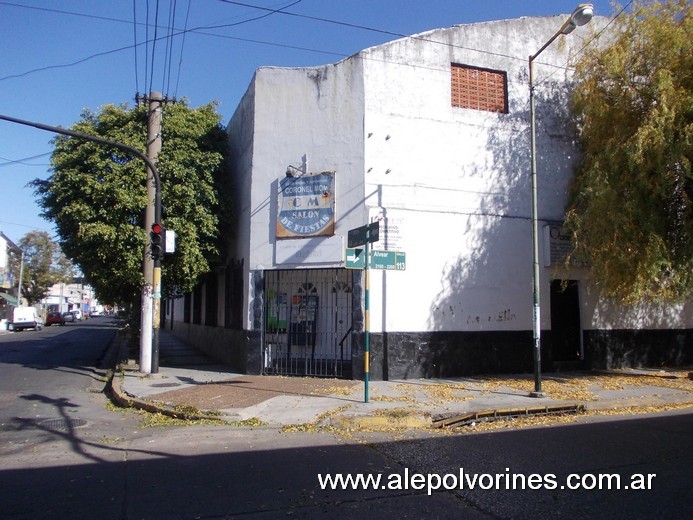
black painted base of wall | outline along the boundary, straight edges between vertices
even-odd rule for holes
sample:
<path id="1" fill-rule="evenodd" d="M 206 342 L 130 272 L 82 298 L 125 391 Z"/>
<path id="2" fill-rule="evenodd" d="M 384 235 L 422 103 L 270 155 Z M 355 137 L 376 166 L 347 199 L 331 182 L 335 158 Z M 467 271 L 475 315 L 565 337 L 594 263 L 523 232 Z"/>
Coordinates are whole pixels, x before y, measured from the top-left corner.
<path id="1" fill-rule="evenodd" d="M 374 333 L 370 334 L 370 363 L 369 378 L 373 380 L 458 377 L 482 374 L 513 373 L 530 373 L 534 372 L 533 339 L 531 331 L 488 332 Z M 588 369 L 603 369 L 631 367 L 679 366 L 693 364 L 693 330 L 654 330 L 650 331 L 621 330 L 617 331 L 587 331 L 583 334 L 584 360 L 572 360 L 552 359 L 550 331 L 542 331 L 542 372 Z M 364 333 L 355 333 L 352 338 L 352 370 L 354 379 L 364 379 Z"/>
<path id="2" fill-rule="evenodd" d="M 486 373 L 516 373 L 533 371 L 532 332 L 518 331 L 520 332 L 488 332 L 480 333 L 458 332 L 402 333 L 370 333 L 370 379 L 375 380 L 418 378 L 442 378 L 463 376 Z M 353 336 L 352 368 L 355 379 L 362 379 L 364 374 L 363 350 L 364 334 L 360 333 Z"/>
<path id="3" fill-rule="evenodd" d="M 370 333 L 370 379 L 375 380 L 418 378 L 442 378 L 505 373 L 533 373 L 534 367 L 532 331 L 489 332 Z M 693 365 L 693 329 L 672 330 L 593 330 L 583 332 L 584 360 L 570 360 L 552 359 L 550 331 L 542 331 L 542 372 L 588 369 L 605 369 Z M 242 373 L 257 374 L 262 373 L 262 334 L 256 331 L 241 331 L 174 322 L 173 333 L 212 357 L 225 363 Z M 352 337 L 352 379 L 364 380 L 364 333 L 354 333 Z"/>
<path id="4" fill-rule="evenodd" d="M 677 329 L 672 330 L 593 330 L 584 332 L 585 352 L 586 361 L 590 368 L 597 369 L 604 369 L 650 367 L 671 367 L 693 365 L 693 329 Z"/>

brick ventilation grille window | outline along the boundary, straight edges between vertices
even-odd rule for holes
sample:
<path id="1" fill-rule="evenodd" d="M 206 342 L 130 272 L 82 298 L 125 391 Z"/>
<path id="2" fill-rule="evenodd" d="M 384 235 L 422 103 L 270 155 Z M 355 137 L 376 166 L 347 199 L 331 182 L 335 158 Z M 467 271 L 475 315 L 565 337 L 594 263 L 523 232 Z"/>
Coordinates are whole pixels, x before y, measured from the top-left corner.
<path id="1" fill-rule="evenodd" d="M 506 79 L 505 73 L 475 68 L 456 64 L 451 65 L 451 98 L 452 106 L 455 107 L 503 113 L 507 113 Z"/>

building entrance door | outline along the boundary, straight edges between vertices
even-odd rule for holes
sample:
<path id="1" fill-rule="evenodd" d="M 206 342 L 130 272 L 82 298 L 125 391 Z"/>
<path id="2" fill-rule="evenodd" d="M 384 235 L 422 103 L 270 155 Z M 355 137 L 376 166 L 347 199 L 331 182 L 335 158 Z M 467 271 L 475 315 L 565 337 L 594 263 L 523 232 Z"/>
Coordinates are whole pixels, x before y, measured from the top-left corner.
<path id="1" fill-rule="evenodd" d="M 578 282 L 574 280 L 552 280 L 551 285 L 551 345 L 552 359 L 559 362 L 570 361 L 579 361 L 583 359 L 582 333 L 581 327 Z"/>
<path id="2" fill-rule="evenodd" d="M 345 269 L 298 269 L 265 271 L 264 303 L 263 373 L 270 374 L 351 377 L 352 272 Z"/>

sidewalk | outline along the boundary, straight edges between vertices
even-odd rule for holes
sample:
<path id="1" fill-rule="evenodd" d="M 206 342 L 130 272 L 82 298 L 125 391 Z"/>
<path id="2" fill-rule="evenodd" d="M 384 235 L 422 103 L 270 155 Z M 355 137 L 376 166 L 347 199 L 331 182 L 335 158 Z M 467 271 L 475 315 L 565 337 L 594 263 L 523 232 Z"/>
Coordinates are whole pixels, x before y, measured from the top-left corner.
<path id="1" fill-rule="evenodd" d="M 248 375 L 235 373 L 228 366 L 216 363 L 183 343 L 169 332 L 162 330 L 160 334 L 160 366 L 157 374 L 143 374 L 131 360 L 113 380 L 114 397 L 122 403 L 171 415 L 190 417 L 204 415 L 235 423 L 244 421 L 276 427 L 307 425 L 329 425 L 345 428 L 384 428 L 401 427 L 426 428 L 450 423 L 467 424 L 485 415 L 515 415 L 536 412 L 550 412 L 559 407 L 584 407 L 586 411 L 689 404 L 693 408 L 693 382 L 689 369 L 664 370 L 648 369 L 630 369 L 606 372 L 542 374 L 543 398 L 529 397 L 529 392 L 535 388 L 532 374 L 442 379 L 371 381 L 368 386 L 369 402 L 365 402 L 365 384 L 358 381 L 315 378 Z"/>

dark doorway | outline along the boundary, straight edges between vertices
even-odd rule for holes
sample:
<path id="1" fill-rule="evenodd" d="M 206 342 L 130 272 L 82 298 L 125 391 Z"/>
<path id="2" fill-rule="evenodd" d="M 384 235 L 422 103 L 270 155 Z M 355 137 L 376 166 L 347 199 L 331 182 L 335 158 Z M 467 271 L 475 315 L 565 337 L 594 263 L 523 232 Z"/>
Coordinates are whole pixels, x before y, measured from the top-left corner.
<path id="1" fill-rule="evenodd" d="M 581 331 L 578 282 L 573 280 L 553 280 L 551 284 L 551 345 L 553 361 L 578 361 L 582 359 Z"/>

